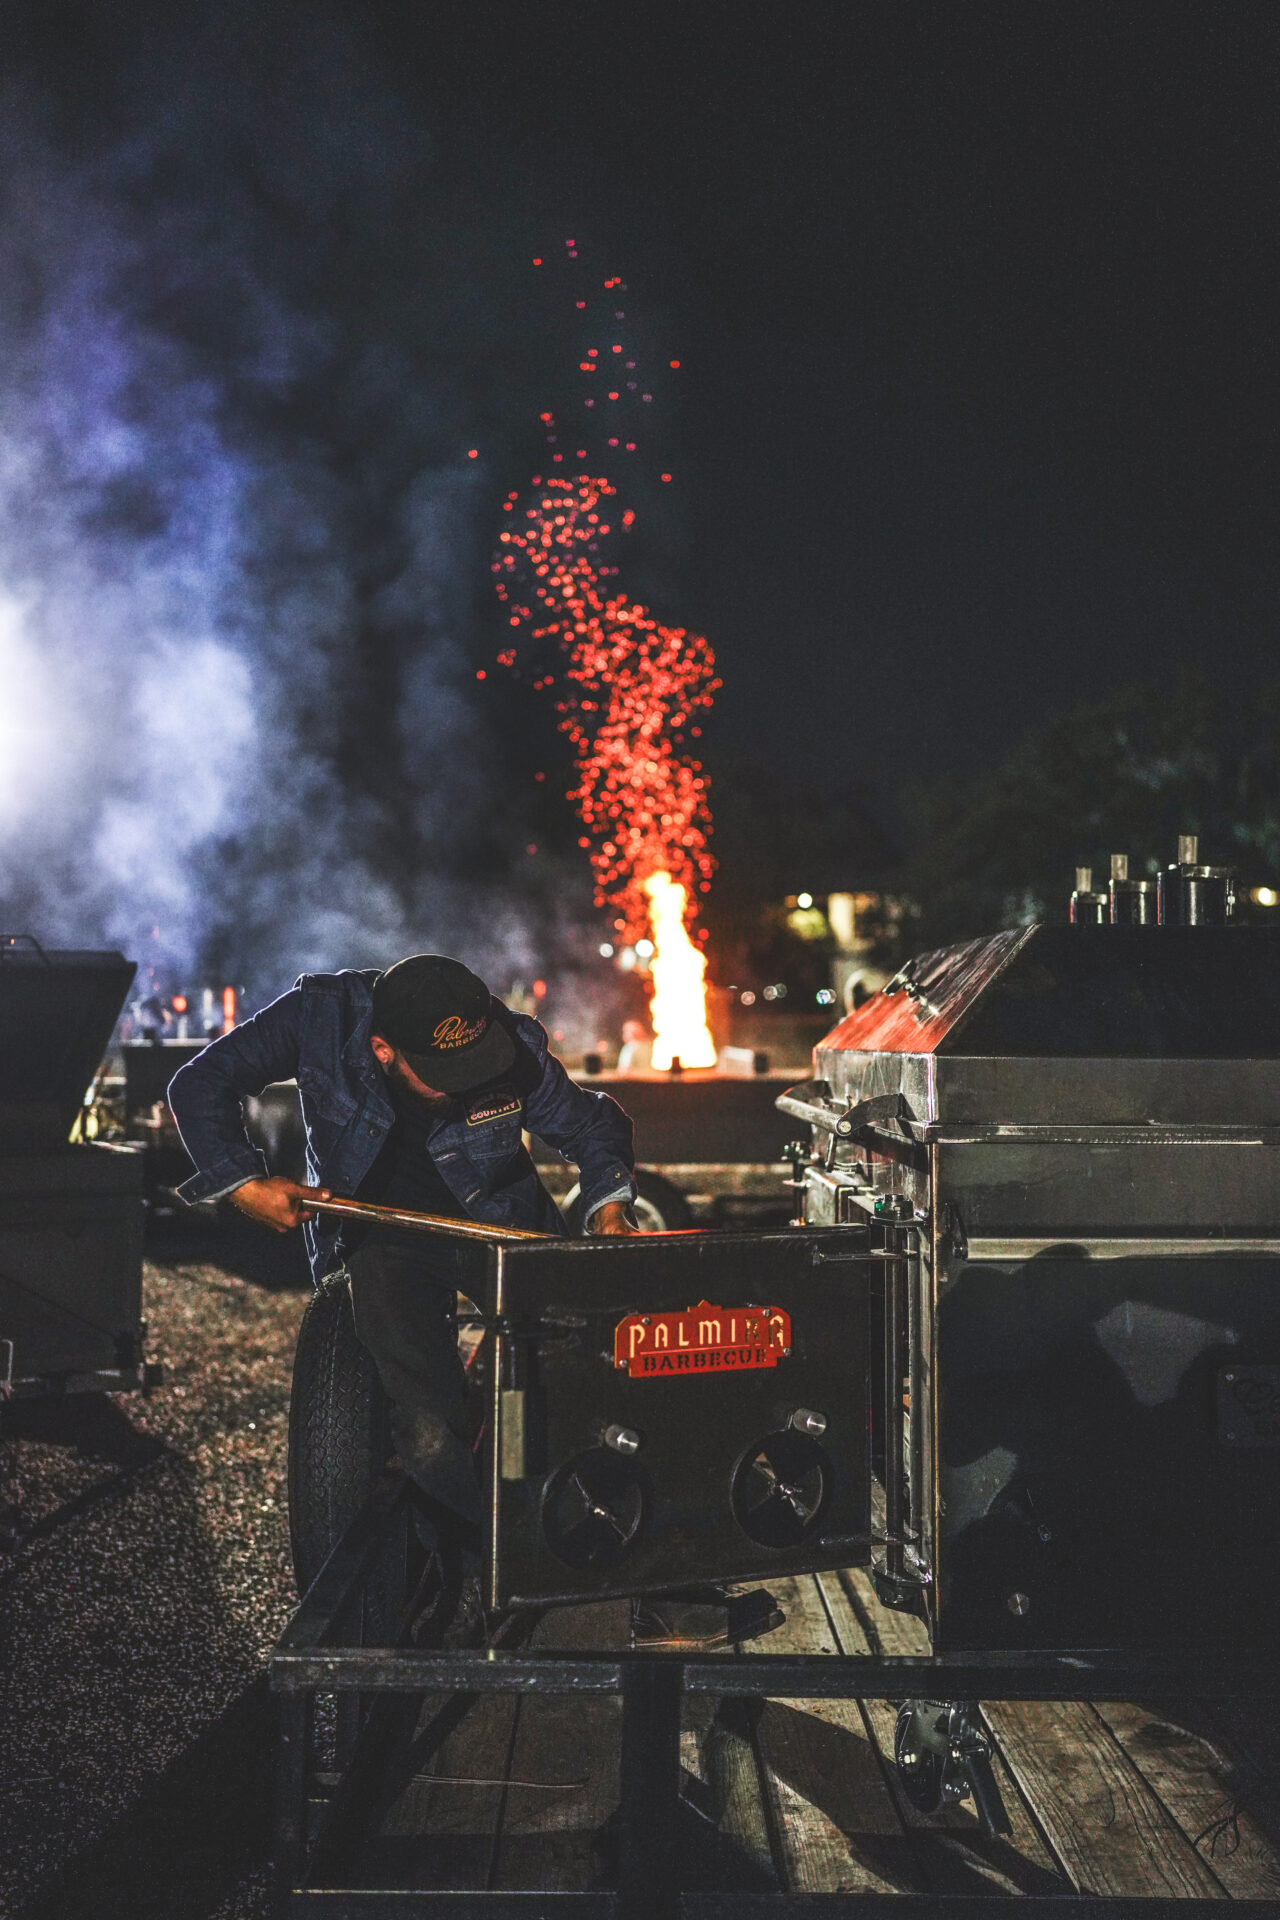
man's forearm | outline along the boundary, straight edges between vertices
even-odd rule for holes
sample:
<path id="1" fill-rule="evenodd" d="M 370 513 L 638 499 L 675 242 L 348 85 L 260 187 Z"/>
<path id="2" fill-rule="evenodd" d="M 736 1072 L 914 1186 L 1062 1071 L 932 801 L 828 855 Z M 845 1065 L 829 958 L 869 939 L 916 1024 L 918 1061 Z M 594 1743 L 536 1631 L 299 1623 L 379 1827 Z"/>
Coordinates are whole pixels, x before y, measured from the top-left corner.
<path id="1" fill-rule="evenodd" d="M 181 1069 L 169 1086 L 168 1097 L 181 1138 L 197 1172 L 179 1188 L 180 1196 L 189 1201 L 216 1199 L 267 1173 L 265 1158 L 244 1133 L 242 1100 L 274 1081 L 296 1075 L 300 1026 L 300 997 L 295 989 L 238 1029 L 216 1041 Z"/>
<path id="2" fill-rule="evenodd" d="M 621 1201 L 608 1201 L 595 1208 L 583 1223 L 587 1234 L 606 1236 L 629 1235 L 639 1230 L 630 1216 L 629 1207 Z"/>

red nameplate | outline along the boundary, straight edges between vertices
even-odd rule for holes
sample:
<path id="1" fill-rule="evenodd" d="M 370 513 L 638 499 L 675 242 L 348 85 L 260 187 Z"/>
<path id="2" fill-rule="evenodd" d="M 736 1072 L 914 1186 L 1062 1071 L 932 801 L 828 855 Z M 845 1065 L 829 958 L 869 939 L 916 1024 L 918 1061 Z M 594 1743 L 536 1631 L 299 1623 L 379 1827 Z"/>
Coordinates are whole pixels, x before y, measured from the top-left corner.
<path id="1" fill-rule="evenodd" d="M 707 1376 L 712 1373 L 737 1372 L 774 1366 L 791 1352 L 791 1321 L 788 1313 L 772 1307 L 741 1306 L 728 1309 L 703 1302 L 687 1311 L 628 1315 L 615 1329 L 614 1365 L 628 1370 L 631 1378 L 653 1378 L 679 1374 Z"/>

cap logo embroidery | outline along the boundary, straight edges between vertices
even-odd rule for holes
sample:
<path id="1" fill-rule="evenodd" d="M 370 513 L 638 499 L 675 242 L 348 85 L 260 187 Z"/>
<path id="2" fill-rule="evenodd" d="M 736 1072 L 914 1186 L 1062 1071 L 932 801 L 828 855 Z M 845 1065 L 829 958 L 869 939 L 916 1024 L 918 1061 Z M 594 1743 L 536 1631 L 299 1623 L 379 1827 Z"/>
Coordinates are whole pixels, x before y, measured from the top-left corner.
<path id="1" fill-rule="evenodd" d="M 444 1050 L 467 1045 L 483 1035 L 488 1023 L 484 1017 L 470 1024 L 460 1015 L 446 1017 L 434 1030 L 433 1039 L 436 1046 Z"/>

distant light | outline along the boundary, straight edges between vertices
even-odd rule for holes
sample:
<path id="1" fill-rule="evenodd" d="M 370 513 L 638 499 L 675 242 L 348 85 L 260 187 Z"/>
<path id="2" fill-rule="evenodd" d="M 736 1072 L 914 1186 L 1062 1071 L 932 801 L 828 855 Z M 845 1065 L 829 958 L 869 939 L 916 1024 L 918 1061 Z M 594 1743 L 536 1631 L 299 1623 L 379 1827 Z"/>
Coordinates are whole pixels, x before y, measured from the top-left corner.
<path id="1" fill-rule="evenodd" d="M 813 905 L 813 895 L 807 892 L 803 892 L 797 895 L 797 906 L 802 909 L 810 909 Z"/>
<path id="2" fill-rule="evenodd" d="M 478 449 L 473 448 L 473 449 L 468 450 L 468 458 L 473 460 L 478 458 Z"/>
<path id="3" fill-rule="evenodd" d="M 486 679 L 486 672 L 483 668 L 476 671 L 476 679 L 482 681 Z"/>
<path id="4" fill-rule="evenodd" d="M 541 979 L 535 979 L 532 986 L 532 990 L 535 998 L 540 999 L 545 998 L 547 991 L 547 983 Z"/>
<path id="5" fill-rule="evenodd" d="M 173 996 L 171 1004 L 174 1011 L 179 1014 L 183 1014 L 187 1012 L 188 1008 L 188 1001 L 186 996 L 181 994 L 177 994 Z"/>
<path id="6" fill-rule="evenodd" d="M 788 990 L 785 983 L 781 982 L 775 984 L 774 989 L 774 994 L 776 999 L 781 1000 L 786 998 Z"/>
<path id="7" fill-rule="evenodd" d="M 601 957 L 608 959 L 614 956 L 614 946 L 608 942 L 602 942 L 599 947 L 599 953 Z"/>
<path id="8" fill-rule="evenodd" d="M 662 482 L 667 483 L 671 482 L 672 476 L 670 473 L 662 473 L 660 477 Z"/>
<path id="9" fill-rule="evenodd" d="M 654 943 L 645 937 L 635 942 L 635 950 L 638 956 L 646 959 L 652 956 L 654 949 Z"/>
<path id="10" fill-rule="evenodd" d="M 741 994 L 740 999 L 742 1005 L 747 1006 L 755 1005 L 756 997 L 754 991 L 748 989 Z"/>
<path id="11" fill-rule="evenodd" d="M 1280 903 L 1280 892 L 1270 887 L 1258 887 L 1251 891 L 1250 898 L 1256 904 L 1267 907 L 1273 907 Z"/>
<path id="12" fill-rule="evenodd" d="M 824 1006 L 832 1005 L 835 1000 L 835 994 L 831 989 L 823 987 L 817 990 L 815 997 L 817 1004 Z"/>
<path id="13" fill-rule="evenodd" d="M 775 986 L 771 984 L 764 987 L 763 992 L 763 998 L 768 1002 L 773 1002 L 777 997 L 777 990 Z"/>
<path id="14" fill-rule="evenodd" d="M 670 363 L 670 367 L 677 370 L 680 368 L 681 362 L 678 360 L 672 360 Z"/>

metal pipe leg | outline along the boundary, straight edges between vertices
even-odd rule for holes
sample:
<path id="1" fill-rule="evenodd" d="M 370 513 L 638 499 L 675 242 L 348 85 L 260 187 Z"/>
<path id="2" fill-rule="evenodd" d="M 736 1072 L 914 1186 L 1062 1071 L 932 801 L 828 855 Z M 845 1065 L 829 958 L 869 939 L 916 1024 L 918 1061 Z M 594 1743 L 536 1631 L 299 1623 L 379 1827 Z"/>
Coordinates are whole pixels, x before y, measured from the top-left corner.
<path id="1" fill-rule="evenodd" d="M 887 1245 L 893 1256 L 885 1262 L 885 1452 L 884 1470 L 886 1547 L 884 1567 L 891 1578 L 901 1579 L 904 1569 L 903 1540 L 905 1526 L 903 1385 L 905 1366 L 905 1315 L 908 1274 L 904 1255 L 905 1235 L 895 1228 L 887 1236 Z"/>
<path id="2" fill-rule="evenodd" d="M 313 1696 L 309 1693 L 286 1693 L 279 1696 L 279 1744 L 277 1764 L 277 1798 L 273 1873 L 276 1895 L 282 1911 L 290 1890 L 302 1884 L 306 1869 L 308 1834 L 308 1766 Z"/>
<path id="3" fill-rule="evenodd" d="M 666 1920 L 677 1913 L 679 1900 L 676 1865 L 680 1771 L 680 1724 L 684 1669 L 678 1661 L 640 1660 L 626 1669 L 623 1687 L 618 1873 L 618 1920 Z"/>

